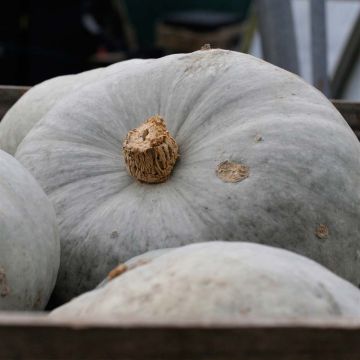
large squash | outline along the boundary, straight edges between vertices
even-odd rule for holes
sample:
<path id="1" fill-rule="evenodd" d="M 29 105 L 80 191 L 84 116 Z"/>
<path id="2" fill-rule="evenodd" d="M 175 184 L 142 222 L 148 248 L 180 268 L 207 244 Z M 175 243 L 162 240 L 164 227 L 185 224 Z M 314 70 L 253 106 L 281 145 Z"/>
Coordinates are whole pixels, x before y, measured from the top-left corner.
<path id="1" fill-rule="evenodd" d="M 60 259 L 60 243 L 54 209 L 41 188 L 28 171 L 11 156 L 0 150 L 0 280 L 0 310 L 39 310 L 44 308 L 55 285 Z"/>
<path id="2" fill-rule="evenodd" d="M 94 287 L 108 271 L 118 263 L 152 249 L 178 246 L 207 239 L 239 240 L 266 244 L 284 248 L 312 258 L 355 284 L 360 283 L 360 145 L 354 134 L 340 114 L 322 94 L 295 75 L 248 55 L 225 50 L 206 50 L 187 54 L 172 55 L 158 60 L 145 61 L 133 68 L 87 86 L 59 102 L 28 135 L 19 147 L 16 157 L 34 174 L 54 204 L 59 221 L 63 256 L 56 293 L 62 301 Z"/>
<path id="3" fill-rule="evenodd" d="M 50 316 L 56 319 L 86 317 L 116 320 L 129 318 L 156 321 L 204 320 L 209 321 L 232 321 L 249 316 L 260 317 L 285 317 L 317 318 L 327 316 L 360 316 L 360 290 L 309 259 L 284 250 L 257 244 L 242 243 L 210 242 L 190 245 L 172 250 L 157 257 L 149 254 L 122 265 L 123 272 L 101 287 L 82 295 L 52 312 Z M 109 275 L 115 277 L 116 270 Z"/>
<path id="4" fill-rule="evenodd" d="M 14 155 L 19 144 L 31 129 L 59 100 L 86 85 L 111 75 L 113 72 L 124 71 L 141 63 L 142 59 L 138 59 L 130 61 L 125 61 L 115 66 L 110 66 L 87 71 L 76 75 L 66 75 L 53 78 L 45 81 L 33 87 L 24 94 L 7 112 L 0 123 L 0 149 Z"/>

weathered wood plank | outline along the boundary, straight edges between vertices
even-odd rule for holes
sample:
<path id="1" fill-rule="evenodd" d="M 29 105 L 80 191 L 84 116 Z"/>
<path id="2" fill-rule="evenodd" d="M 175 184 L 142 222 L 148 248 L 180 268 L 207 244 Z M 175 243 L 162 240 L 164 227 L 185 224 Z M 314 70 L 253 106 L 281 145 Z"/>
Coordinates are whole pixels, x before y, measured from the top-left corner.
<path id="1" fill-rule="evenodd" d="M 347 84 L 358 59 L 359 55 L 360 41 L 360 13 L 359 13 L 355 22 L 352 30 L 343 49 L 340 59 L 338 59 L 337 65 L 331 84 L 332 91 L 332 95 L 336 97 L 341 97 L 344 93 Z"/>
<path id="2" fill-rule="evenodd" d="M 299 67 L 298 54 L 297 50 L 293 16 L 291 5 L 291 1 L 287 0 L 258 0 L 254 3 L 256 4 L 262 50 L 265 59 L 273 64 L 296 74 L 300 74 Z"/>
<path id="3" fill-rule="evenodd" d="M 341 100 L 334 100 L 332 101 L 334 105 L 339 111 L 354 131 L 358 135 L 360 131 L 360 102 L 352 102 Z"/>
<path id="4" fill-rule="evenodd" d="M 338 360 L 360 360 L 360 319 L 331 319 L 315 321 L 287 320 L 280 321 L 245 319 L 240 322 L 219 324 L 182 322 L 177 324 L 153 323 L 127 320 L 120 323 L 90 320 L 82 321 L 54 322 L 42 315 L 0 315 L 0 358 L 64 359 L 95 358 L 138 360 L 145 359 L 189 360 L 193 359 L 202 360 L 244 359 L 251 360 L 310 360 L 315 359 Z"/>
<path id="5" fill-rule="evenodd" d="M 318 0 L 314 1 L 310 1 L 311 36 L 312 73 L 313 81 L 314 86 L 324 93 L 326 96 L 330 97 L 330 92 L 329 81 L 327 71 L 328 65 L 326 33 L 326 9 L 325 0 Z"/>

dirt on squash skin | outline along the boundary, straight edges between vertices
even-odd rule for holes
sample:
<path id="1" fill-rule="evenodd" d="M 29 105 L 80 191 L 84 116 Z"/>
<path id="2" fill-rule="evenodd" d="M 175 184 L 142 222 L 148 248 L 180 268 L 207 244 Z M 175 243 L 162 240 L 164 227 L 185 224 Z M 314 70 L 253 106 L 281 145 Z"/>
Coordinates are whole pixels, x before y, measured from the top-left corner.
<path id="1" fill-rule="evenodd" d="M 201 48 L 200 50 L 204 50 L 203 51 L 207 50 L 211 50 L 211 45 L 207 43 L 208 44 L 204 44 Z"/>
<path id="2" fill-rule="evenodd" d="M 315 235 L 320 239 L 327 239 L 329 235 L 329 230 L 327 226 L 328 225 L 323 224 L 319 224 L 316 229 L 315 231 Z"/>
<path id="3" fill-rule="evenodd" d="M 108 275 L 108 279 L 111 280 L 117 277 L 122 274 L 128 270 L 127 266 L 124 264 L 119 264 L 117 267 L 110 271 Z"/>
<path id="4" fill-rule="evenodd" d="M 232 51 L 219 49 L 214 49 L 206 47 L 207 48 L 202 48 L 197 52 L 190 55 L 192 56 L 186 55 L 185 60 L 187 64 L 184 70 L 184 75 L 190 75 L 199 74 L 205 71 L 211 71 L 214 76 L 217 73 L 223 73 L 231 66 L 228 62 L 224 61 L 224 57 L 230 55 Z"/>
<path id="5" fill-rule="evenodd" d="M 249 177 L 250 171 L 249 167 L 243 164 L 228 161 L 224 161 L 219 164 L 216 170 L 216 174 L 218 178 L 225 182 L 228 182 L 233 183 L 241 181 Z"/>
<path id="6" fill-rule="evenodd" d="M 115 230 L 111 233 L 110 238 L 113 239 L 120 237 L 119 236 L 119 235 L 118 231 Z"/>
<path id="7" fill-rule="evenodd" d="M 0 295 L 1 297 L 5 297 L 9 295 L 10 293 L 10 288 L 7 282 L 6 272 L 4 268 L 1 265 L 0 268 Z"/>
<path id="8" fill-rule="evenodd" d="M 109 281 L 119 276 L 127 271 L 132 270 L 140 266 L 150 263 L 152 261 L 149 259 L 139 259 L 139 260 L 128 266 L 125 264 L 119 264 L 117 267 L 110 271 L 107 277 Z"/>
<path id="9" fill-rule="evenodd" d="M 40 308 L 42 301 L 42 290 L 39 290 L 37 293 L 37 295 L 35 301 L 33 305 L 33 309 L 36 310 Z"/>

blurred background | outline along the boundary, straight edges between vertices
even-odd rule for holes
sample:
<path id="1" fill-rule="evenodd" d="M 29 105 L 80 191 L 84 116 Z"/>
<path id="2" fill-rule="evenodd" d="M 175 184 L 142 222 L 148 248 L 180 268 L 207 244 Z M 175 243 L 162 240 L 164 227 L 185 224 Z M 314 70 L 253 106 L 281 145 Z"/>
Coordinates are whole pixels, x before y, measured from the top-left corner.
<path id="1" fill-rule="evenodd" d="M 200 49 L 202 45 L 209 44 L 214 48 L 218 47 L 253 54 L 299 75 L 317 87 L 329 97 L 356 101 L 360 101 L 360 0 L 143 0 L 64 0 L 60 1 L 30 0 L 1 1 L 0 20 L 0 85 L 32 85 L 55 76 L 76 73 L 131 58 L 154 58 L 177 52 L 189 52 Z"/>

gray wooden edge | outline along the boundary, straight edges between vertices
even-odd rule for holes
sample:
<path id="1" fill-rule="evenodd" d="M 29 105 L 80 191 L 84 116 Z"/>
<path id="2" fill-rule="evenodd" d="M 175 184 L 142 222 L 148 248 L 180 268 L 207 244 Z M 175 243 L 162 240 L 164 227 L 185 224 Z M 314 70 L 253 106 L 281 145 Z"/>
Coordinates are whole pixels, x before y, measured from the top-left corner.
<path id="1" fill-rule="evenodd" d="M 358 116 L 359 118 L 360 116 L 360 102 L 355 102 L 344 100 L 332 99 L 334 100 L 331 100 L 334 106 L 343 114 L 353 114 Z"/>
<path id="2" fill-rule="evenodd" d="M 360 55 L 360 13 L 359 13 L 355 22 L 352 30 L 348 38 L 345 46 L 342 51 L 341 56 L 337 63 L 337 65 L 331 84 L 332 96 L 339 97 L 343 94 L 345 86 L 351 75 L 355 65 Z"/>
<path id="3" fill-rule="evenodd" d="M 53 321 L 45 315 L 0 313 L 0 358 L 63 359 L 101 358 L 106 359 L 171 359 L 184 360 L 188 359 L 207 360 L 217 359 L 276 360 L 309 360 L 313 359 L 338 360 L 360 360 L 360 319 L 345 319 L 333 318 L 318 320 L 285 319 L 280 321 L 268 319 L 247 319 L 225 323 L 191 322 L 164 323 L 125 319 L 120 322 L 91 319 L 83 320 Z"/>
<path id="4" fill-rule="evenodd" d="M 333 105 L 335 106 L 345 119 L 354 132 L 360 140 L 360 102 L 352 102 L 341 100 L 332 100 Z M 360 356 L 359 355 L 359 360 L 360 360 Z"/>

